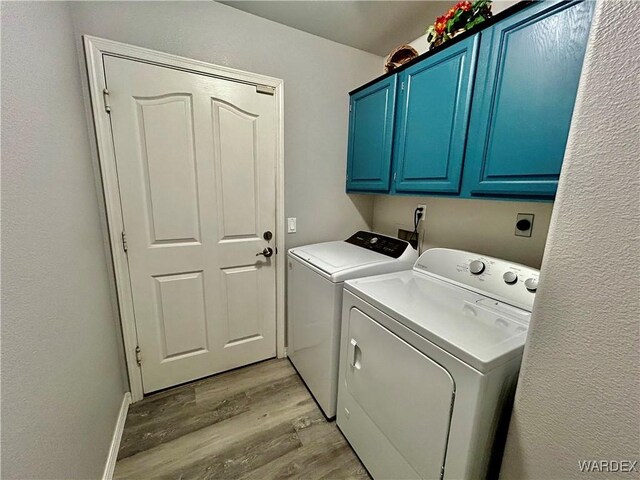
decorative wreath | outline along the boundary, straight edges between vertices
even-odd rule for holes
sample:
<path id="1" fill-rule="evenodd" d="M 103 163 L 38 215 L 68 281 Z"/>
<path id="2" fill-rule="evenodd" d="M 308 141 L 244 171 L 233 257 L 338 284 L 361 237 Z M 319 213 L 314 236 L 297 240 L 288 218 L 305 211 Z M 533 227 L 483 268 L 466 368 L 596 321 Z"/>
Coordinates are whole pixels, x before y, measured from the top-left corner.
<path id="1" fill-rule="evenodd" d="M 426 32 L 429 49 L 433 48 L 487 20 L 492 17 L 491 8 L 491 0 L 476 0 L 472 2 L 468 1 L 462 1 L 458 3 L 453 7 L 444 15 L 437 18 L 434 24 L 429 26 Z"/>

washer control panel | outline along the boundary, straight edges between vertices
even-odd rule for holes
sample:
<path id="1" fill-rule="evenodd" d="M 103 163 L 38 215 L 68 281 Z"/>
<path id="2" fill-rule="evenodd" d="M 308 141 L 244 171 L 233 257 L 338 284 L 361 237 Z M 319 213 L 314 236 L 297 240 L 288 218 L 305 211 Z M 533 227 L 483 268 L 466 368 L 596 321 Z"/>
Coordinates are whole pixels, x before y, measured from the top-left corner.
<path id="1" fill-rule="evenodd" d="M 485 263 L 481 260 L 474 260 L 470 262 L 469 266 L 469 270 L 472 274 L 477 275 L 478 275 L 484 272 L 486 267 Z"/>
<path id="2" fill-rule="evenodd" d="M 450 282 L 531 312 L 539 277 L 539 270 L 523 265 L 496 258 L 453 249 L 435 248 L 424 252 L 416 262 L 414 270 L 435 276 Z"/>
<path id="3" fill-rule="evenodd" d="M 505 283 L 511 285 L 516 284 L 518 280 L 518 274 L 510 270 L 503 274 L 503 279 Z"/>
<path id="4" fill-rule="evenodd" d="M 524 281 L 524 284 L 528 291 L 533 292 L 537 292 L 538 280 L 536 277 L 530 277 Z"/>
<path id="5" fill-rule="evenodd" d="M 408 242 L 399 239 L 365 231 L 359 231 L 344 241 L 346 242 L 397 259 L 404 253 L 407 248 L 412 248 Z"/>

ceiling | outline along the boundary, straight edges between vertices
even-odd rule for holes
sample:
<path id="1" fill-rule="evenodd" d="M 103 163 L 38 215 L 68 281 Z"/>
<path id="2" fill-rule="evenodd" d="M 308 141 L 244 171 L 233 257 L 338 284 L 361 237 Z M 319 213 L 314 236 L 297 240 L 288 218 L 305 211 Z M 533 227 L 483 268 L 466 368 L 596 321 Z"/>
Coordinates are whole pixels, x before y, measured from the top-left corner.
<path id="1" fill-rule="evenodd" d="M 274 0 L 225 0 L 220 2 L 238 9 L 339 43 L 348 45 L 381 56 L 387 56 L 389 52 L 399 45 L 410 42 L 425 33 L 427 26 L 457 2 L 453 1 L 330 1 L 290 0 L 286 1 Z"/>

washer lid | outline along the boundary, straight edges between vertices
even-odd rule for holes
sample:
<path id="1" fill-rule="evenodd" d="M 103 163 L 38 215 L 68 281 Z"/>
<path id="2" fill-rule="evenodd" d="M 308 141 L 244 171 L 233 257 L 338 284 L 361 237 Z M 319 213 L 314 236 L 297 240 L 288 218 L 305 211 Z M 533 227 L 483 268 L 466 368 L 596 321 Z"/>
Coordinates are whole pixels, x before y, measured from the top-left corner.
<path id="1" fill-rule="evenodd" d="M 290 249 L 289 253 L 307 262 L 331 276 L 343 271 L 380 263 L 394 261 L 392 258 L 343 241 L 328 242 L 298 247 Z"/>
<path id="2" fill-rule="evenodd" d="M 400 272 L 347 281 L 344 287 L 407 327 L 481 372 L 486 372 L 510 359 L 520 355 L 526 338 L 530 313 L 523 310 L 415 271 Z"/>

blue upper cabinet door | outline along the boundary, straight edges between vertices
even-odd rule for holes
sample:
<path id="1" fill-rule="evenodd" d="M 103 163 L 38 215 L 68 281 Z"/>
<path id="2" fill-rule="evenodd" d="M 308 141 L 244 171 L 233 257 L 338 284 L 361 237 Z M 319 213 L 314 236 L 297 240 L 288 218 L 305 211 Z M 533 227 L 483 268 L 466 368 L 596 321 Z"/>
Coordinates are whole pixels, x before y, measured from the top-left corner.
<path id="1" fill-rule="evenodd" d="M 465 163 L 463 195 L 488 195 L 497 196 L 554 198 L 562 163 L 589 33 L 594 1 L 578 2 L 574 1 L 569 3 L 540 2 L 496 24 L 484 32 L 480 51 Z"/>
<path id="2" fill-rule="evenodd" d="M 459 193 L 460 186 L 476 59 L 480 35 L 474 35 L 402 71 L 399 80 L 403 88 L 400 93 L 397 115 L 397 134 L 394 148 L 395 172 L 394 190 L 398 192 L 433 193 Z"/>
<path id="3" fill-rule="evenodd" d="M 351 96 L 349 126 L 349 130 L 346 191 L 389 192 L 394 116 L 397 76 L 392 75 L 369 87 L 356 93 Z"/>

